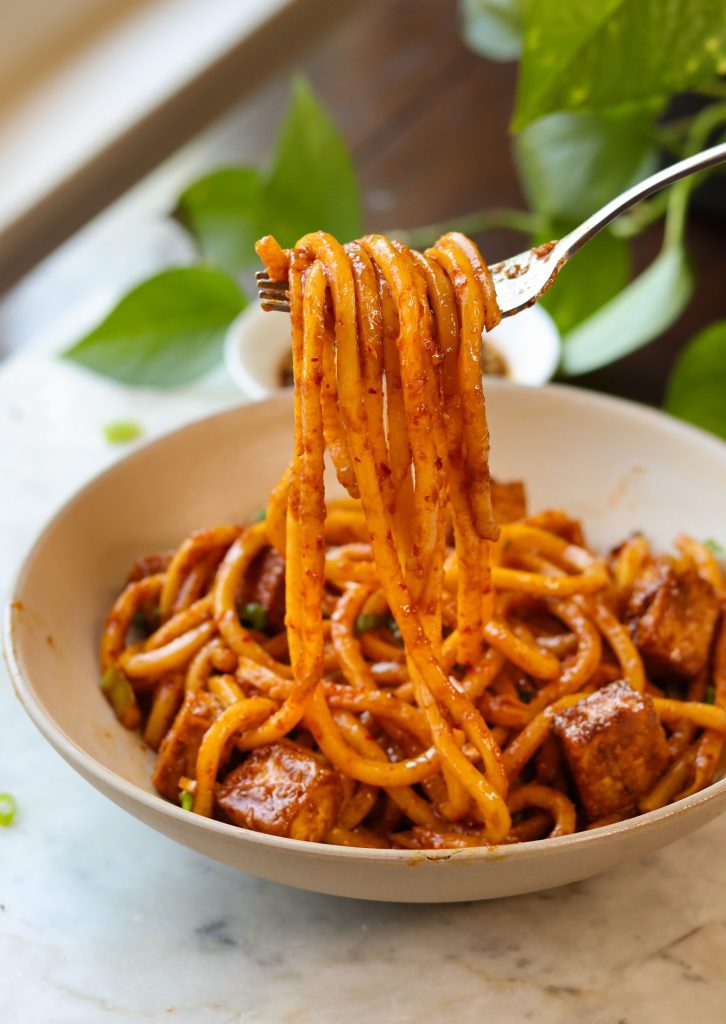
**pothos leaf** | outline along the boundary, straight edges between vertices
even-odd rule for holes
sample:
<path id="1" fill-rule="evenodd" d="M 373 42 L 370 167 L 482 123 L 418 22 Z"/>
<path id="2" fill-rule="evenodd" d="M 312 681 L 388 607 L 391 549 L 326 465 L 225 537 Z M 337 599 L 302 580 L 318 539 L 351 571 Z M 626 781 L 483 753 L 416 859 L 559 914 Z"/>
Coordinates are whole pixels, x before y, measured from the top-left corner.
<path id="1" fill-rule="evenodd" d="M 726 320 L 722 320 L 703 330 L 692 339 L 678 356 L 669 379 L 664 407 L 672 414 L 726 439 Z"/>
<path id="2" fill-rule="evenodd" d="M 620 293 L 626 286 L 630 276 L 631 261 L 629 243 L 604 230 L 589 242 L 563 269 L 541 302 L 555 321 L 563 337 Z M 562 236 L 567 231 L 567 226 L 555 224 L 540 241 Z"/>
<path id="3" fill-rule="evenodd" d="M 299 78 L 294 82 L 292 103 L 281 129 L 275 159 L 265 183 L 262 212 L 268 233 L 274 233 L 282 245 L 293 245 L 297 238 L 309 231 L 326 230 L 343 242 L 356 238 L 362 231 L 361 203 L 358 183 L 351 156 L 337 128 L 316 100 L 305 79 Z"/>
<path id="4" fill-rule="evenodd" d="M 185 190 L 179 200 L 176 216 L 194 235 L 205 258 L 211 263 L 234 272 L 243 268 L 255 259 L 254 244 L 261 234 L 259 213 L 264 189 L 264 182 L 259 172 L 253 167 L 230 167 L 220 169 L 200 179 Z"/>
<path id="5" fill-rule="evenodd" d="M 84 338 L 63 353 L 64 357 L 97 372 L 128 384 L 169 387 L 187 383 L 211 368 L 219 359 L 226 327 L 245 307 L 247 301 L 236 283 L 221 271 L 203 267 L 187 267 L 164 271 L 139 285 L 124 296 L 103 322 Z"/>
<path id="6" fill-rule="evenodd" d="M 614 298 L 577 326 L 564 340 L 561 369 L 565 374 L 574 376 L 588 372 L 624 356 L 651 341 L 675 321 L 689 301 L 692 291 L 692 277 L 685 251 L 681 246 L 672 246 L 664 249 L 647 268 Z"/>
<path id="7" fill-rule="evenodd" d="M 524 40 L 514 124 L 517 131 L 539 117 L 557 110 L 596 110 L 684 92 L 715 80 L 726 68 L 726 6 L 722 0 L 624 0 L 534 0 L 525 5 Z"/>
<path id="8" fill-rule="evenodd" d="M 517 59 L 522 52 L 522 21 L 524 0 L 460 0 L 460 17 L 463 36 L 468 46 L 477 53 L 492 60 L 509 61 Z"/>
<path id="9" fill-rule="evenodd" d="M 362 228 L 360 190 L 350 154 L 340 133 L 318 102 L 304 79 L 294 81 L 291 103 L 281 129 L 272 165 L 266 172 L 247 167 L 227 168 L 206 176 L 188 187 L 179 199 L 178 216 L 192 232 L 205 258 L 235 274 L 257 264 L 253 243 L 263 234 L 274 233 L 281 245 L 290 246 L 304 233 L 320 229 L 329 231 L 343 242 L 358 236 Z"/>
<path id="10" fill-rule="evenodd" d="M 656 169 L 657 151 L 653 141 L 653 121 L 663 104 L 655 103 L 624 110 L 582 114 L 556 113 L 539 119 L 515 137 L 515 159 L 530 206 L 549 217 L 582 221 L 614 197 Z"/>

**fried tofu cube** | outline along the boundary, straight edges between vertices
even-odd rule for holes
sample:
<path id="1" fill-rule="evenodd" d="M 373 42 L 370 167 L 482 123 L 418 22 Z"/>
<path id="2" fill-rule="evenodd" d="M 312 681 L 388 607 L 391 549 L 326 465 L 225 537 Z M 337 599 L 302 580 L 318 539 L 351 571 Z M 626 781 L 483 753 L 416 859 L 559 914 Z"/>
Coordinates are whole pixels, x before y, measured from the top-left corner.
<path id="1" fill-rule="evenodd" d="M 264 554 L 258 579 L 251 600 L 261 605 L 265 610 L 269 625 L 276 630 L 282 629 L 284 625 L 285 611 L 285 561 L 274 548 L 269 548 Z"/>
<path id="2" fill-rule="evenodd" d="M 175 552 L 173 551 L 164 551 L 166 552 L 151 553 L 137 558 L 132 565 L 126 580 L 127 584 L 138 581 L 149 576 L 165 572 L 171 562 Z"/>
<path id="3" fill-rule="evenodd" d="M 527 514 L 527 505 L 525 488 L 523 482 L 519 481 L 504 483 L 491 479 L 491 494 L 493 515 L 498 524 L 506 524 L 522 518 Z"/>
<path id="4" fill-rule="evenodd" d="M 230 821 L 240 826 L 273 835 L 313 842 L 321 842 L 336 822 L 342 801 L 342 784 L 337 771 L 327 767 L 311 753 L 287 741 L 282 741 L 253 750 L 242 764 L 231 771 L 215 788 L 216 805 Z"/>
<path id="5" fill-rule="evenodd" d="M 161 742 L 152 780 L 157 789 L 170 800 L 177 802 L 179 795 L 179 781 L 182 776 L 195 777 L 197 755 L 204 735 L 221 713 L 221 705 L 213 695 L 203 691 L 187 695 L 169 731 Z"/>
<path id="6" fill-rule="evenodd" d="M 651 698 L 630 688 L 625 682 L 617 681 L 599 689 L 572 707 L 557 714 L 553 720 L 553 731 L 561 742 L 587 819 L 593 820 L 614 815 L 626 815 L 635 809 L 638 799 L 650 790 L 667 765 L 669 756 L 665 735 L 659 721 Z"/>
<path id="7" fill-rule="evenodd" d="M 248 604 L 259 604 L 264 609 L 268 626 L 278 632 L 284 627 L 285 611 L 285 561 L 274 548 L 268 546 L 253 561 L 249 571 L 245 575 L 236 595 L 237 606 Z"/>
<path id="8" fill-rule="evenodd" d="M 719 602 L 713 588 L 692 569 L 677 570 L 671 559 L 663 558 L 657 560 L 644 571 L 636 581 L 626 614 L 634 641 L 640 652 L 649 673 L 655 678 L 678 677 L 690 680 L 705 668 L 719 611 Z"/>

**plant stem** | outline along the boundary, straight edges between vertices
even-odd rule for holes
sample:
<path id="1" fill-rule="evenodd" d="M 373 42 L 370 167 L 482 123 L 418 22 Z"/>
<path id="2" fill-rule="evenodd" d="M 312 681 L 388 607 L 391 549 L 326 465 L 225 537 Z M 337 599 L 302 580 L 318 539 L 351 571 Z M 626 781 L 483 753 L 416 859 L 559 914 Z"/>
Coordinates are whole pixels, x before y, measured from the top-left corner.
<path id="1" fill-rule="evenodd" d="M 542 229 L 545 222 L 544 218 L 535 212 L 504 208 L 495 208 L 487 210 L 482 210 L 448 220 L 411 229 L 399 229 L 388 232 L 391 236 L 395 237 L 411 248 L 421 249 L 433 243 L 443 234 L 450 231 L 458 231 L 470 235 L 497 229 L 511 230 L 526 235 L 535 235 Z"/>
<path id="2" fill-rule="evenodd" d="M 689 198 L 695 187 L 702 182 L 709 172 L 702 172 L 680 180 L 669 189 L 663 248 L 679 246 L 682 241 L 685 228 L 685 222 Z M 693 120 L 686 143 L 684 156 L 695 154 L 705 146 L 714 129 L 726 122 L 726 102 L 710 105 L 702 110 Z"/>
<path id="3" fill-rule="evenodd" d="M 707 85 L 699 87 L 696 91 L 698 94 L 719 99 L 726 99 L 726 81 L 719 80 Z"/>
<path id="4" fill-rule="evenodd" d="M 667 190 L 657 194 L 651 199 L 643 201 L 629 212 L 624 214 L 613 223 L 610 229 L 615 236 L 625 239 L 630 239 L 640 234 L 664 215 L 667 209 L 669 200 L 669 194 Z"/>

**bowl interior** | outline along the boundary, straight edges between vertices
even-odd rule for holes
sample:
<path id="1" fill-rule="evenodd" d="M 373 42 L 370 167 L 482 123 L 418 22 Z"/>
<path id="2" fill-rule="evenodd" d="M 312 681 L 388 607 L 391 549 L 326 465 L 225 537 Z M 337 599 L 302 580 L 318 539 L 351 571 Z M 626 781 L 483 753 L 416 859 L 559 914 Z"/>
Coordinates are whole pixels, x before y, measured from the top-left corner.
<path id="1" fill-rule="evenodd" d="M 11 616 L 12 652 L 21 697 L 46 734 L 73 749 L 68 755 L 85 774 L 117 779 L 151 795 L 150 768 L 153 759 L 138 736 L 120 728 L 98 688 L 97 647 L 102 622 L 135 556 L 176 546 L 187 533 L 202 526 L 251 519 L 265 505 L 268 492 L 290 458 L 293 425 L 291 395 L 285 394 L 264 403 L 242 407 L 192 424 L 137 451 L 94 480 L 55 516 L 32 550 L 18 579 Z M 525 479 L 532 510 L 559 506 L 584 520 L 588 541 L 603 550 L 640 528 L 659 546 L 667 547 L 678 532 L 685 530 L 698 538 L 722 537 L 726 515 L 726 445 L 667 417 L 639 407 L 570 388 L 529 389 L 494 380 L 487 390 L 494 474 L 501 479 Z"/>

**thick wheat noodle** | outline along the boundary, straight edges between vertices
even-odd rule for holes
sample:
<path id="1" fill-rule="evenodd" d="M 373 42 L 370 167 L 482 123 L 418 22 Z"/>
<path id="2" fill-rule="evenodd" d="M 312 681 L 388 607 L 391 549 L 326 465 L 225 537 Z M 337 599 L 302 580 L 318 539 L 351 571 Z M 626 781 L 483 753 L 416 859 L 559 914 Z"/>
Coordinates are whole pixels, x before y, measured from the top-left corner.
<path id="1" fill-rule="evenodd" d="M 356 687 L 367 690 L 374 690 L 375 686 L 368 662 L 363 656 L 358 638 L 354 635 L 355 623 L 370 593 L 370 588 L 356 584 L 350 584 L 341 597 L 331 617 L 331 637 L 341 668 L 349 682 Z"/>
<path id="2" fill-rule="evenodd" d="M 713 552 L 704 544 L 700 543 L 685 535 L 679 535 L 675 540 L 675 546 L 680 550 L 690 559 L 701 578 L 711 586 L 720 597 L 726 596 L 720 566 Z"/>
<path id="3" fill-rule="evenodd" d="M 164 622 L 143 644 L 143 651 L 150 651 L 155 650 L 182 636 L 190 630 L 212 618 L 213 612 L 213 604 L 210 595 L 205 595 L 193 604 L 175 614 Z"/>
<path id="4" fill-rule="evenodd" d="M 430 315 L 426 316 L 411 262 L 384 236 L 369 236 L 360 243 L 375 263 L 389 288 L 398 312 L 398 336 L 397 345 L 401 369 L 402 396 L 414 475 L 412 534 L 407 570 L 409 592 L 414 600 L 419 599 L 426 583 L 425 575 L 437 541 L 439 517 L 442 513 L 441 478 L 437 462 L 440 458 L 440 436 L 437 412 L 440 406 L 436 385 L 437 378 L 429 372 L 425 354 L 426 346 L 431 346 Z"/>
<path id="5" fill-rule="evenodd" d="M 350 258 L 355 290 L 360 338 L 360 355 L 362 394 L 365 409 L 369 440 L 377 467 L 384 501 L 390 515 L 395 517 L 396 497 L 384 422 L 383 349 L 384 321 L 375 266 L 361 244 L 353 241 L 344 247 Z"/>
<path id="6" fill-rule="evenodd" d="M 703 788 L 712 782 L 726 741 L 724 734 L 708 728 L 701 737 L 696 748 L 693 781 L 690 787 L 679 795 L 686 796 Z M 712 683 L 715 705 L 720 708 L 726 708 L 726 615 L 723 610 L 713 651 L 713 664 Z M 723 588 L 719 575 L 716 580 L 716 590 L 719 594 Z M 712 567 L 708 565 L 708 577 L 712 576 Z M 690 538 L 680 538 L 683 546 Z"/>
<path id="7" fill-rule="evenodd" d="M 334 765 L 360 781 L 384 787 L 414 785 L 439 771 L 439 758 L 436 748 L 431 746 L 418 755 L 399 762 L 391 763 L 360 756 L 345 741 L 338 728 L 326 703 L 323 689 L 318 687 L 309 702 L 306 713 L 306 721 L 320 748 Z"/>
<path id="8" fill-rule="evenodd" d="M 565 666 L 559 679 L 546 684 L 539 692 L 528 707 L 530 714 L 534 715 L 552 703 L 583 687 L 594 673 L 600 663 L 602 652 L 602 643 L 600 633 L 597 628 L 574 602 L 548 599 L 547 603 L 552 612 L 564 622 L 578 638 L 578 649 L 571 662 Z"/>
<path id="9" fill-rule="evenodd" d="M 164 737 L 171 726 L 184 697 L 184 675 L 179 672 L 174 672 L 162 678 L 154 690 L 151 707 L 145 726 L 143 734 L 144 742 L 154 750 L 158 749 Z"/>
<path id="10" fill-rule="evenodd" d="M 349 830 L 356 829 L 373 809 L 379 796 L 380 788 L 361 783 L 357 783 L 357 788 L 353 796 L 344 806 L 340 814 L 338 828 Z M 381 845 L 386 846 L 386 842 L 381 836 L 378 841 Z M 354 842 L 349 845 L 356 845 Z"/>
<path id="11" fill-rule="evenodd" d="M 384 483 L 384 504 L 388 488 L 393 495 L 393 510 L 386 509 L 392 517 L 397 549 L 403 554 L 402 569 L 411 549 L 413 516 L 413 482 L 411 472 L 411 452 L 403 396 L 400 359 L 397 344 L 399 329 L 398 313 L 389 286 L 377 266 L 376 275 L 383 322 L 383 365 L 385 374 L 387 439 L 391 474 L 390 483 Z"/>
<path id="12" fill-rule="evenodd" d="M 293 324 L 293 354 L 300 399 L 296 424 L 296 452 L 290 484 L 290 501 L 288 507 L 286 565 L 295 569 L 286 574 L 287 626 L 294 683 L 285 701 L 264 723 L 251 730 L 244 739 L 247 744 L 262 745 L 283 737 L 301 721 L 311 696 L 323 677 L 323 631 L 321 605 L 324 570 L 323 424 L 319 400 L 323 343 L 326 284 L 322 267 L 316 262 L 302 274 L 303 308 L 302 338 L 294 339 L 297 325 Z"/>
<path id="13" fill-rule="evenodd" d="M 503 752 L 503 761 L 509 779 L 515 779 L 537 751 L 549 733 L 554 716 L 560 711 L 572 706 L 580 701 L 585 695 L 581 693 L 569 695 L 555 702 L 535 716 L 529 723 L 509 744 Z"/>
<path id="14" fill-rule="evenodd" d="M 571 834 L 576 829 L 576 809 L 571 800 L 562 792 L 547 786 L 535 783 L 531 783 L 510 791 L 508 799 L 509 812 L 516 813 L 527 807 L 534 807 L 546 810 L 550 813 L 556 823 L 550 833 L 550 838 Z"/>
<path id="15" fill-rule="evenodd" d="M 595 598 L 581 598 L 575 598 L 575 603 L 593 619 L 613 650 L 622 669 L 622 674 L 632 689 L 641 692 L 645 689 L 645 675 L 641 658 L 626 628 L 606 606 L 603 602 Z"/>
<path id="16" fill-rule="evenodd" d="M 217 636 L 212 639 L 197 652 L 188 664 L 185 677 L 185 689 L 192 692 L 196 692 L 205 688 L 213 669 L 212 658 L 215 652 L 228 649 L 222 639 Z"/>
<path id="17" fill-rule="evenodd" d="M 693 773 L 697 752 L 697 744 L 687 747 L 678 754 L 650 792 L 638 801 L 638 808 L 643 813 L 658 809 L 671 802 L 676 795 L 683 790 Z"/>
<path id="18" fill-rule="evenodd" d="M 627 595 L 631 591 L 636 578 L 649 554 L 649 546 L 647 540 L 641 536 L 636 536 L 628 540 L 622 547 L 613 566 L 613 573 L 616 584 L 622 593 Z"/>
<path id="19" fill-rule="evenodd" d="M 225 747 L 235 734 L 246 729 L 269 716 L 275 705 L 264 697 L 252 697 L 230 705 L 206 732 L 198 753 L 196 771 L 196 785 L 193 808 L 195 813 L 206 816 L 211 815 L 213 800 L 213 790 L 220 761 Z"/>
<path id="20" fill-rule="evenodd" d="M 241 657 L 247 657 L 284 676 L 292 677 L 291 667 L 273 659 L 240 622 L 236 606 L 236 596 L 241 582 L 255 558 L 268 542 L 265 523 L 257 523 L 250 527 L 231 545 L 216 575 L 212 592 L 215 620 L 219 631 L 229 647 Z"/>
<path id="21" fill-rule="evenodd" d="M 726 628 L 721 620 L 708 668 L 691 681 L 685 701 L 663 696 L 647 677 L 623 610 L 654 557 L 645 538 L 634 537 L 605 560 L 587 550 L 579 523 L 557 508 L 496 526 L 489 487 L 488 438 L 480 364 L 480 333 L 500 318 L 490 276 L 475 246 L 461 235 L 446 235 L 423 256 L 376 234 L 344 246 L 318 231 L 286 253 L 270 238 L 259 244 L 272 278 L 288 282 L 291 309 L 295 432 L 293 459 L 270 496 L 262 522 L 205 528 L 181 542 L 164 572 L 152 572 L 166 562 L 157 557 L 135 563 L 134 574 L 153 573 L 128 584 L 109 613 L 100 642 L 104 689 L 121 722 L 134 729 L 142 719 L 144 740 L 164 758 L 180 758 L 185 728 L 207 722 L 193 775 L 178 780 L 199 815 L 221 814 L 214 797 L 218 779 L 252 750 L 285 739 L 338 772 L 341 796 L 324 842 L 371 847 L 470 847 L 566 835 L 578 828 L 577 813 L 561 769 L 562 750 L 552 733 L 553 717 L 617 678 L 645 696 L 666 728 L 669 764 L 638 806 L 652 810 L 710 784 L 726 741 Z M 698 575 L 721 598 L 725 592 L 719 564 L 705 545 L 680 536 L 675 570 Z M 270 546 L 284 557 L 285 626 L 278 626 L 275 575 L 257 571 Z M 325 501 L 323 468 L 326 448 L 349 496 Z M 251 631 L 241 623 L 237 602 L 259 600 L 269 625 Z M 623 817 L 615 814 L 579 827 L 596 827 Z M 716 699 L 708 704 L 709 679 Z"/>
<path id="22" fill-rule="evenodd" d="M 286 525 L 292 463 L 290 463 L 281 477 L 270 493 L 265 515 L 265 528 L 268 539 L 275 550 L 284 558 L 286 553 Z"/>
<path id="23" fill-rule="evenodd" d="M 101 669 L 104 673 L 113 665 L 117 663 L 126 645 L 126 639 L 135 615 L 149 602 L 157 600 L 164 582 L 164 574 L 154 574 L 129 584 L 118 597 L 107 617 L 102 634 L 100 648 L 100 661 Z"/>
<path id="24" fill-rule="evenodd" d="M 387 763 L 388 759 L 386 754 L 370 735 L 357 718 L 345 711 L 334 712 L 333 718 L 336 724 L 353 748 L 364 757 Z M 388 786 L 386 792 L 390 798 L 415 824 L 432 826 L 438 822 L 436 816 L 432 811 L 430 805 L 409 786 Z"/>
<path id="25" fill-rule="evenodd" d="M 167 570 L 159 604 L 161 622 L 167 621 L 172 612 L 175 600 L 182 586 L 185 576 L 189 571 L 217 549 L 226 550 L 240 534 L 241 528 L 237 526 L 219 526 L 209 529 L 196 531 L 178 548 Z"/>
<path id="26" fill-rule="evenodd" d="M 499 532 L 492 514 L 488 460 L 489 454 L 489 438 L 484 405 L 481 360 L 481 338 L 484 329 L 491 330 L 501 318 L 490 276 L 478 250 L 465 236 L 454 232 L 442 237 L 426 255 L 434 258 L 443 266 L 452 282 L 459 305 L 461 332 L 459 351 L 460 383 L 464 434 L 464 461 L 474 521 L 479 535 L 485 540 L 496 540 Z"/>
<path id="27" fill-rule="evenodd" d="M 659 717 L 663 722 L 672 723 L 683 721 L 688 721 L 702 728 L 712 730 L 722 735 L 726 734 L 726 709 L 708 704 L 694 701 L 686 701 L 654 697 L 653 701 Z"/>
<path id="28" fill-rule="evenodd" d="M 337 359 L 334 332 L 330 329 L 326 334 L 326 342 L 323 352 L 323 377 L 320 396 L 326 446 L 330 452 L 339 482 L 352 494 L 357 492 L 354 467 L 343 425 L 341 419 L 337 391 Z"/>
<path id="29" fill-rule="evenodd" d="M 216 633 L 216 624 L 211 620 L 207 620 L 169 641 L 165 645 L 149 650 L 140 650 L 136 648 L 127 648 L 118 660 L 119 668 L 131 679 L 156 680 L 167 673 L 185 666 L 191 658 Z"/>
<path id="30" fill-rule="evenodd" d="M 460 721 L 471 741 L 480 751 L 487 769 L 501 787 L 503 780 L 498 758 L 498 751 L 480 714 L 451 684 L 430 652 L 430 645 L 410 597 L 401 572 L 399 557 L 394 547 L 391 527 L 387 521 L 371 453 L 366 443 L 365 424 L 360 392 L 360 368 L 358 358 L 354 308 L 354 291 L 350 269 L 345 263 L 345 253 L 329 236 L 319 235 L 301 239 L 301 248 L 312 247 L 313 255 L 328 265 L 328 278 L 332 293 L 338 331 L 339 399 L 354 458 L 359 460 L 357 471 L 360 494 L 368 521 L 375 558 L 389 603 L 398 623 L 407 649 L 427 687 L 431 687 L 435 700 L 442 700 L 455 719 Z M 488 805 L 491 811 L 497 790 L 478 772 L 477 790 L 492 788 L 492 801 Z M 495 824 L 499 834 L 506 808 L 500 797 L 500 813 Z M 340 373 L 341 365 L 347 372 Z"/>
<path id="31" fill-rule="evenodd" d="M 215 575 L 217 567 L 223 556 L 223 551 L 213 551 L 192 566 L 184 578 L 174 600 L 171 610 L 172 616 L 192 605 L 204 594 Z"/>
<path id="32" fill-rule="evenodd" d="M 367 658 L 375 662 L 388 661 L 399 662 L 403 664 L 405 661 L 405 653 L 393 643 L 388 641 L 381 636 L 373 632 L 365 632 L 360 639 L 361 649 Z"/>

